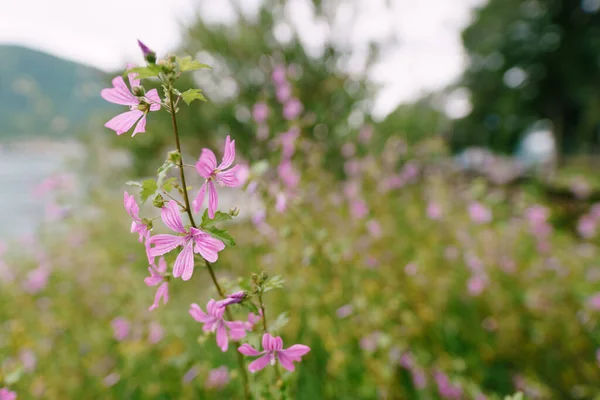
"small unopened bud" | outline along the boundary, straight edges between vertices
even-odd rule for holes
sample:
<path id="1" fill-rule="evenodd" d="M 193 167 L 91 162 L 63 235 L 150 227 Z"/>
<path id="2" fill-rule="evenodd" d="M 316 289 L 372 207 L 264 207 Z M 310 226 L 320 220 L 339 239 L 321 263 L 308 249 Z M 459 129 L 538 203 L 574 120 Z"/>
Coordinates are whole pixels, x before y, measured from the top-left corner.
<path id="1" fill-rule="evenodd" d="M 238 207 L 234 207 L 230 209 L 229 213 L 232 217 L 236 217 L 239 215 L 240 209 Z"/>
<path id="2" fill-rule="evenodd" d="M 167 161 L 171 162 L 178 165 L 181 160 L 181 154 L 177 151 L 172 151 L 168 153 Z"/>
<path id="3" fill-rule="evenodd" d="M 149 230 L 152 230 L 153 228 L 153 224 L 152 220 L 144 218 L 143 217 L 142 222 L 145 226 L 146 225 Z"/>
<path id="4" fill-rule="evenodd" d="M 263 282 L 267 280 L 268 278 L 268 274 L 264 271 L 262 271 L 260 275 L 260 280 Z"/>
<path id="5" fill-rule="evenodd" d="M 141 102 L 137 107 L 138 110 L 145 112 L 149 111 L 150 107 L 147 103 L 143 102 Z"/>
<path id="6" fill-rule="evenodd" d="M 257 283 L 259 278 L 258 275 L 256 273 L 252 273 L 251 277 L 252 281 L 256 283 L 256 281 Z"/>
<path id="7" fill-rule="evenodd" d="M 155 64 L 156 62 L 156 53 L 139 40 L 138 39 L 138 44 L 143 53 L 144 57 L 147 62 L 151 64 Z"/>
<path id="8" fill-rule="evenodd" d="M 153 205 L 158 208 L 162 208 L 164 206 L 165 202 L 163 198 L 159 193 L 158 195 L 156 195 L 153 201 Z"/>
<path id="9" fill-rule="evenodd" d="M 134 96 L 141 97 L 139 96 L 144 96 L 145 94 L 144 88 L 140 86 L 134 86 L 132 89 L 132 94 L 133 92 Z"/>
<path id="10" fill-rule="evenodd" d="M 258 286 L 253 286 L 252 289 L 252 293 L 256 294 L 259 293 L 259 289 Z"/>

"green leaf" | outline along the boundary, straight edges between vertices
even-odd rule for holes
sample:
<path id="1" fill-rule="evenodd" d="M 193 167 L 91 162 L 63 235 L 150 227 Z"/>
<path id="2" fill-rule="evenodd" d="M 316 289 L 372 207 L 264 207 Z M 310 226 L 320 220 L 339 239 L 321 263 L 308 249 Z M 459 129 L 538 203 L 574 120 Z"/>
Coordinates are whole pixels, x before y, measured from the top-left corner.
<path id="1" fill-rule="evenodd" d="M 278 275 L 279 276 L 270 277 L 263 285 L 263 292 L 267 292 L 271 290 L 277 289 L 281 289 L 284 287 L 283 285 L 285 281 L 282 277 Z"/>
<path id="2" fill-rule="evenodd" d="M 160 66 L 156 65 L 149 65 L 145 67 L 137 67 L 126 70 L 123 75 L 127 75 L 131 73 L 138 73 L 137 79 L 144 79 L 152 77 L 157 77 L 162 70 Z"/>
<path id="3" fill-rule="evenodd" d="M 157 189 L 157 184 L 155 180 L 150 179 L 142 182 L 142 189 L 140 194 L 142 202 L 145 202 L 150 196 L 154 195 Z"/>
<path id="4" fill-rule="evenodd" d="M 127 181 L 126 184 L 127 185 L 129 186 L 142 187 L 142 184 L 140 182 L 134 181 Z"/>
<path id="5" fill-rule="evenodd" d="M 162 189 L 166 191 L 167 192 L 171 192 L 173 189 L 174 184 L 177 182 L 177 178 L 173 177 L 168 179 L 162 184 Z"/>
<path id="6" fill-rule="evenodd" d="M 277 332 L 281 330 L 289 321 L 289 319 L 286 312 L 284 312 L 277 317 L 277 319 L 268 326 L 269 330 L 270 333 L 273 334 L 273 332 Z"/>
<path id="7" fill-rule="evenodd" d="M 259 314 L 259 310 L 257 306 L 251 301 L 243 301 L 243 302 L 239 304 L 242 306 L 251 312 L 252 312 L 255 314 Z"/>
<path id="8" fill-rule="evenodd" d="M 163 187 L 168 171 L 172 168 L 176 166 L 176 164 L 169 160 L 168 160 L 156 171 L 158 172 L 157 183 L 157 187 Z"/>
<path id="9" fill-rule="evenodd" d="M 225 230 L 222 230 L 217 228 L 213 226 L 214 227 L 203 227 L 203 229 L 207 232 L 213 237 L 222 241 L 227 247 L 231 247 L 235 246 L 235 241 L 231 235 Z"/>
<path id="10" fill-rule="evenodd" d="M 201 63 L 197 60 L 193 60 L 191 56 L 187 56 L 180 58 L 178 56 L 177 60 L 181 71 L 183 72 L 188 71 L 192 71 L 202 69 L 212 69 L 209 65 Z"/>
<path id="11" fill-rule="evenodd" d="M 215 212 L 214 219 L 210 219 L 208 215 L 208 210 L 205 210 L 205 211 L 202 217 L 201 228 L 205 228 L 213 226 L 218 222 L 229 220 L 233 218 L 230 214 L 217 211 Z"/>
<path id="12" fill-rule="evenodd" d="M 190 104 L 195 100 L 207 101 L 207 100 L 202 94 L 200 89 L 189 89 L 181 94 L 182 99 L 189 105 Z"/>
<path id="13" fill-rule="evenodd" d="M 23 367 L 21 366 L 16 369 L 5 376 L 4 381 L 7 385 L 12 385 L 18 382 L 20 379 L 23 373 Z"/>

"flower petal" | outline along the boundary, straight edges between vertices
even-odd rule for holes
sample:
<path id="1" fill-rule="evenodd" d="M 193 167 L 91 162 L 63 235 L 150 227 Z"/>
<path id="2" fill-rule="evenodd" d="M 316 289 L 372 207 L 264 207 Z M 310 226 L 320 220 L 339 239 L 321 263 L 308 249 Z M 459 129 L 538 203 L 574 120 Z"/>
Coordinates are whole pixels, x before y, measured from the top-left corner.
<path id="1" fill-rule="evenodd" d="M 249 344 L 246 343 L 242 345 L 236 349 L 242 354 L 248 356 L 257 356 L 264 353 L 260 352 L 253 347 Z"/>
<path id="2" fill-rule="evenodd" d="M 143 133 L 145 132 L 146 124 L 146 114 L 143 114 L 142 118 L 140 119 L 135 128 L 132 134 L 132 138 L 133 137 L 138 133 Z"/>
<path id="3" fill-rule="evenodd" d="M 194 213 L 198 213 L 202 207 L 204 203 L 204 200 L 207 182 L 205 182 L 201 187 L 197 195 L 192 204 Z"/>
<path id="4" fill-rule="evenodd" d="M 155 246 L 148 249 L 148 255 L 150 258 L 160 256 L 165 254 L 169 252 L 179 246 L 183 245 L 185 242 L 185 237 L 166 234 L 159 234 L 149 238 L 147 243 Z"/>
<path id="5" fill-rule="evenodd" d="M 149 311 L 153 311 L 154 309 L 158 308 L 160 299 L 162 298 L 163 300 L 163 305 L 165 305 L 168 301 L 168 282 L 164 282 L 157 290 L 155 296 L 154 303 L 149 307 Z"/>
<path id="6" fill-rule="evenodd" d="M 218 252 L 223 250 L 226 246 L 220 240 L 213 238 L 207 234 L 203 234 L 200 236 L 195 238 L 196 245 L 194 249 L 196 253 L 200 254 L 204 259 L 210 262 L 216 262 L 218 258 Z"/>
<path id="7" fill-rule="evenodd" d="M 137 105 L 141 102 L 132 94 L 121 76 L 117 76 L 112 80 L 113 88 L 106 88 L 101 91 L 101 97 L 110 102 L 115 104 L 131 106 Z"/>
<path id="8" fill-rule="evenodd" d="M 288 357 L 292 359 L 292 360 L 299 361 L 301 357 L 311 351 L 310 347 L 303 345 L 298 344 L 294 345 L 289 347 L 289 348 L 279 351 L 280 354 L 284 354 Z"/>
<path id="9" fill-rule="evenodd" d="M 141 110 L 133 110 L 118 115 L 113 118 L 107 122 L 104 126 L 115 131 L 118 136 L 130 130 L 132 127 L 144 114 Z"/>
<path id="10" fill-rule="evenodd" d="M 155 111 L 160 110 L 161 106 L 160 105 L 161 100 L 156 89 L 152 89 L 146 93 L 145 98 L 150 104 L 150 111 Z"/>
<path id="11" fill-rule="evenodd" d="M 217 345 L 221 348 L 222 352 L 226 352 L 228 348 L 228 339 L 227 332 L 225 326 L 222 321 L 218 325 L 216 331 L 216 339 Z"/>
<path id="12" fill-rule="evenodd" d="M 229 134 L 226 139 L 223 159 L 221 163 L 218 168 L 218 169 L 222 170 L 228 168 L 233 162 L 235 158 L 235 140 L 231 141 Z"/>
<path id="13" fill-rule="evenodd" d="M 213 219 L 216 211 L 218 207 L 218 196 L 214 182 L 212 180 L 208 180 L 210 181 L 207 181 L 208 187 L 208 214 L 209 218 Z"/>
<path id="14" fill-rule="evenodd" d="M 161 209 L 161 217 L 163 221 L 168 227 L 174 231 L 181 233 L 186 233 L 181 217 L 178 205 L 175 201 L 171 200 Z"/>
<path id="15" fill-rule="evenodd" d="M 270 361 L 270 357 L 269 354 L 266 354 L 261 357 L 255 360 L 248 365 L 248 370 L 253 373 L 263 369 L 264 368 L 268 365 Z"/>
<path id="16" fill-rule="evenodd" d="M 140 86 L 140 79 L 136 78 L 140 75 L 139 74 L 135 72 L 128 74 L 128 78 L 130 85 L 131 88 L 135 87 Z M 127 67 L 128 70 L 136 67 L 136 65 L 129 63 L 128 62 Z"/>
<path id="17" fill-rule="evenodd" d="M 281 352 L 278 352 L 278 359 L 283 368 L 291 372 L 295 371 L 295 367 L 293 363 L 294 360 L 290 359 L 287 355 Z"/>
<path id="18" fill-rule="evenodd" d="M 216 174 L 216 181 L 228 187 L 235 187 L 239 186 L 240 180 L 237 175 L 240 165 L 236 165 L 227 171 L 220 172 Z"/>
<path id="19" fill-rule="evenodd" d="M 202 152 L 198 162 L 196 164 L 196 168 L 198 173 L 203 177 L 208 179 L 216 168 L 217 164 L 216 158 L 214 154 L 211 150 L 204 148 Z"/>
<path id="20" fill-rule="evenodd" d="M 182 250 L 176 259 L 174 264 L 173 271 L 173 277 L 177 278 L 181 276 L 182 280 L 186 281 L 190 279 L 193 273 L 194 266 L 193 247 L 193 241 L 189 240 L 184 246 Z"/>
<path id="21" fill-rule="evenodd" d="M 268 351 L 275 350 L 275 338 L 268 333 L 265 333 L 262 338 L 262 343 L 263 349 Z"/>
<path id="22" fill-rule="evenodd" d="M 189 313 L 195 320 L 199 322 L 206 323 L 213 321 L 213 317 L 210 316 L 204 313 L 197 303 L 196 305 L 196 303 L 190 305 Z"/>

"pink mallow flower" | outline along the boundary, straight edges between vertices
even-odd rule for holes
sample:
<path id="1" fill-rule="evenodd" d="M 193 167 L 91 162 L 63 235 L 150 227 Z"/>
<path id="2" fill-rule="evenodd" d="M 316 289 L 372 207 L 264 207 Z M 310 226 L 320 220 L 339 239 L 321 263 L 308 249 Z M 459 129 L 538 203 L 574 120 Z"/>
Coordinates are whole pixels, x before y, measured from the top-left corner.
<path id="1" fill-rule="evenodd" d="M 17 394 L 14 392 L 6 388 L 0 388 L 0 400 L 16 400 L 17 398 Z"/>
<path id="2" fill-rule="evenodd" d="M 591 308 L 596 311 L 600 311 L 600 293 L 596 293 L 588 299 L 588 303 Z"/>
<path id="3" fill-rule="evenodd" d="M 298 172 L 294 168 L 290 160 L 286 159 L 281 162 L 277 168 L 279 177 L 284 184 L 286 186 L 290 189 L 296 188 L 298 185 L 300 180 L 300 176 Z"/>
<path id="4" fill-rule="evenodd" d="M 160 284 L 156 292 L 154 303 L 149 307 L 149 311 L 153 311 L 154 309 L 158 308 L 160 300 L 163 299 L 163 305 L 166 305 L 169 299 L 168 286 L 168 282 L 164 275 L 167 269 L 167 264 L 163 256 L 158 261 L 158 266 L 152 265 L 149 266 L 148 269 L 150 276 L 145 278 L 144 281 L 147 286 L 155 286 Z"/>
<path id="5" fill-rule="evenodd" d="M 226 307 L 221 307 L 216 300 L 211 299 L 207 304 L 207 313 L 204 313 L 202 309 L 195 303 L 190 306 L 189 314 L 197 321 L 203 323 L 203 331 L 208 332 L 216 332 L 216 343 L 223 352 L 227 352 L 229 339 L 237 341 L 246 336 L 246 323 L 242 321 L 226 321 L 223 319 Z"/>
<path id="6" fill-rule="evenodd" d="M 180 246 L 183 247 L 176 259 L 173 268 L 173 277 L 177 278 L 180 277 L 185 281 L 189 280 L 193 274 L 194 264 L 194 253 L 200 254 L 206 261 L 215 262 L 218 258 L 218 252 L 223 250 L 225 246 L 219 239 L 212 238 L 209 234 L 191 226 L 187 231 L 183 224 L 177 203 L 171 199 L 167 205 L 162 208 L 161 217 L 163 221 L 170 229 L 183 235 L 160 234 L 150 237 L 148 240 L 149 245 L 155 247 L 149 247 L 148 252 L 149 257 L 157 257 L 165 254 Z"/>
<path id="7" fill-rule="evenodd" d="M 117 76 L 112 80 L 113 88 L 106 88 L 101 91 L 101 97 L 112 103 L 131 107 L 129 111 L 118 115 L 107 122 L 104 127 L 114 130 L 118 136 L 128 131 L 137 123 L 132 135 L 133 137 L 138 133 L 145 132 L 146 122 L 146 115 L 151 111 L 157 111 L 161 108 L 160 104 L 161 100 L 156 89 L 152 89 L 144 95 L 137 96 L 133 93 L 142 94 L 140 86 L 140 80 L 136 78 L 137 73 L 129 73 L 128 78 L 131 88 L 129 89 L 121 76 Z"/>
<path id="8" fill-rule="evenodd" d="M 218 206 L 218 197 L 215 185 L 215 182 L 228 187 L 234 187 L 239 186 L 240 182 L 237 176 L 238 164 L 230 168 L 235 158 L 235 140 L 231 141 L 230 136 L 227 136 L 224 151 L 224 155 L 221 164 L 217 165 L 216 155 L 209 149 L 204 148 L 196 165 L 197 173 L 207 180 L 199 191 L 193 203 L 194 212 L 198 213 L 204 202 L 205 194 L 208 187 L 208 216 L 213 219 Z"/>
<path id="9" fill-rule="evenodd" d="M 263 123 L 267 120 L 269 112 L 269 108 L 268 108 L 267 104 L 261 102 L 255 104 L 252 111 L 252 116 L 256 123 L 261 124 Z"/>
<path id="10" fill-rule="evenodd" d="M 248 370 L 253 373 L 263 369 L 269 364 L 274 365 L 278 359 L 282 367 L 289 371 L 294 371 L 295 369 L 293 362 L 300 362 L 302 357 L 311 350 L 308 346 L 297 344 L 283 350 L 283 340 L 279 337 L 273 337 L 268 333 L 264 333 L 262 340 L 262 345 L 264 350 L 261 353 L 249 344 L 244 344 L 238 348 L 239 352 L 247 356 L 263 356 L 249 363 Z"/>
<path id="11" fill-rule="evenodd" d="M 222 388 L 228 384 L 230 380 L 230 376 L 228 368 L 226 366 L 222 366 L 215 369 L 211 369 L 208 374 L 205 384 L 206 388 L 211 389 L 217 389 L 217 390 Z"/>
<path id="12" fill-rule="evenodd" d="M 121 341 L 127 338 L 130 332 L 130 323 L 126 319 L 121 317 L 117 317 L 111 322 L 113 329 L 114 333 L 114 337 L 117 341 Z"/>
<path id="13" fill-rule="evenodd" d="M 145 225 L 139 217 L 139 207 L 135 200 L 134 196 L 124 192 L 124 205 L 127 212 L 133 219 L 131 227 L 131 233 L 137 232 L 139 235 L 139 241 L 142 242 L 148 238 L 150 232 L 146 224 Z"/>
<path id="14" fill-rule="evenodd" d="M 492 219 L 492 215 L 491 211 L 479 202 L 474 202 L 469 205 L 469 214 L 472 221 L 479 224 L 489 223 Z"/>

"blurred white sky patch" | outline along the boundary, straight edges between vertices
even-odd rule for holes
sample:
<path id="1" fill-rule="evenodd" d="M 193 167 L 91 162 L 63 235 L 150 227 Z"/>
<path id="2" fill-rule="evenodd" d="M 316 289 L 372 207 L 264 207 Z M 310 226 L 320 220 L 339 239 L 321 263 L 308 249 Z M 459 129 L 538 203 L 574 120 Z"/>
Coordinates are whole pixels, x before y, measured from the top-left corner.
<path id="1" fill-rule="evenodd" d="M 427 92 L 441 88 L 455 81 L 463 70 L 465 60 L 459 32 L 469 23 L 473 6 L 482 4 L 484 0 L 391 0 L 392 12 L 385 8 L 386 0 L 355 0 L 356 8 L 342 6 L 337 12 L 334 27 L 330 30 L 325 21 L 315 19 L 309 0 L 291 0 L 284 12 L 310 53 L 318 56 L 327 40 L 350 47 L 353 53 L 348 70 L 358 73 L 364 67 L 368 40 L 382 40 L 392 35 L 398 42 L 372 70 L 371 79 L 383 87 L 374 105 L 374 115 L 381 117 L 392 111 L 399 103 L 411 101 Z M 198 9 L 203 17 L 211 21 L 232 21 L 233 9 L 227 0 L 106 0 L 100 2 L 76 0 L 28 0 L 18 1 L 2 0 L 0 15 L 0 43 L 11 43 L 25 45 L 109 71 L 121 68 L 127 62 L 142 62 L 136 42 L 138 37 L 160 54 L 178 46 L 181 26 L 193 19 Z M 239 3 L 249 15 L 254 15 L 260 0 L 244 0 Z M 276 28 L 276 36 L 283 41 L 291 35 L 291 27 L 284 23 Z M 453 114 L 462 114 L 455 109 Z"/>

